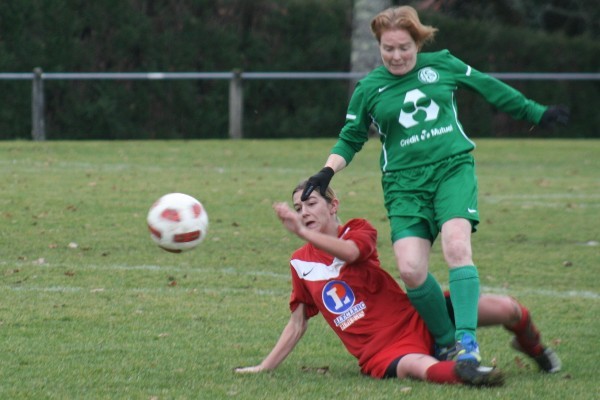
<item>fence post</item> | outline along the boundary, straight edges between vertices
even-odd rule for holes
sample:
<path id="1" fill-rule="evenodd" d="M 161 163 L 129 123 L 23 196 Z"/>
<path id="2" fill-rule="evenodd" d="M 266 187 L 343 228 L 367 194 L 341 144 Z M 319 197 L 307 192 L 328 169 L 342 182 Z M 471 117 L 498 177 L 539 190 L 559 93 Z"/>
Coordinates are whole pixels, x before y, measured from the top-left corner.
<path id="1" fill-rule="evenodd" d="M 32 85 L 32 139 L 35 141 L 42 141 L 46 140 L 45 123 L 44 117 L 45 111 L 45 106 L 43 82 L 43 72 L 41 68 L 37 67 L 33 70 L 34 74 Z"/>
<path id="2" fill-rule="evenodd" d="M 243 136 L 243 94 L 241 70 L 234 70 L 232 79 L 230 80 L 229 95 L 229 137 L 232 139 L 241 139 Z"/>

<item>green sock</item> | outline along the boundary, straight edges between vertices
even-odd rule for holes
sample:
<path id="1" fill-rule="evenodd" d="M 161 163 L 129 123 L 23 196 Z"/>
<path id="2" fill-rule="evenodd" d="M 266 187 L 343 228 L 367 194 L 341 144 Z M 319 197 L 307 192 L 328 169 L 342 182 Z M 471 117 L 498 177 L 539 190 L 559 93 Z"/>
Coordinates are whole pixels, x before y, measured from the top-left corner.
<path id="1" fill-rule="evenodd" d="M 442 347 L 453 345 L 455 340 L 454 326 L 449 316 L 445 298 L 440 286 L 432 274 L 428 273 L 426 280 L 421 286 L 413 289 L 407 287 L 407 294 L 411 302 L 421 317 L 425 322 L 429 330 L 432 334 L 435 340 L 436 344 Z"/>
<path id="2" fill-rule="evenodd" d="M 456 336 L 456 340 L 460 340 L 465 333 L 470 333 L 476 340 L 477 315 L 480 284 L 477 268 L 473 265 L 449 269 L 449 280 L 450 294 L 455 316 Z"/>

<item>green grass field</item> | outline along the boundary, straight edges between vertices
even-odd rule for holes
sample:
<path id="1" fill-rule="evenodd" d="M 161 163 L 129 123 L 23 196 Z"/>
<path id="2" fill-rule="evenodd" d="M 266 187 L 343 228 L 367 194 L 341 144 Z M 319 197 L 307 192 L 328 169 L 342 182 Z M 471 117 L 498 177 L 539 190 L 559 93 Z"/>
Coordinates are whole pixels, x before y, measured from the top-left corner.
<path id="1" fill-rule="evenodd" d="M 276 372 L 242 377 L 231 372 L 236 366 L 257 364 L 269 352 L 287 321 L 290 284 L 288 256 L 301 242 L 283 229 L 270 208 L 273 201 L 288 201 L 294 184 L 319 170 L 335 139 L 323 140 L 146 142 L 0 142 L 0 349 L 0 399 L 432 399 L 600 399 L 596 371 L 600 354 L 600 293 L 597 286 L 600 263 L 600 141 L 551 140 L 479 140 L 475 153 L 479 177 L 482 224 L 472 243 L 484 292 L 513 294 L 530 308 L 546 342 L 555 348 L 563 360 L 563 371 L 555 375 L 542 374 L 508 346 L 510 336 L 500 328 L 481 329 L 479 336 L 485 363 L 495 362 L 508 376 L 503 388 L 479 389 L 394 380 L 379 381 L 361 376 L 356 362 L 319 317 L 312 320 L 303 341 Z M 379 229 L 380 254 L 385 268 L 396 276 L 380 185 L 378 141 L 371 140 L 348 168 L 332 181 L 342 201 L 341 218 L 366 217 Z M 177 255 L 161 251 L 150 241 L 145 222 L 147 210 L 160 195 L 178 190 L 201 199 L 210 216 L 209 236 L 197 250 Z M 447 271 L 436 244 L 430 269 L 445 286 Z"/>

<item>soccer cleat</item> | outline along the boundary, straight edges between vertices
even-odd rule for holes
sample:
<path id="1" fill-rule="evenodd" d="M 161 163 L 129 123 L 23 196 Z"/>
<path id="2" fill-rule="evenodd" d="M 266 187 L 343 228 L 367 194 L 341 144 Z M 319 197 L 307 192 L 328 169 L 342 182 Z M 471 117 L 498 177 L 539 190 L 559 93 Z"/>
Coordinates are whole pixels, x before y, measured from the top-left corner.
<path id="1" fill-rule="evenodd" d="M 455 353 L 454 357 L 456 361 L 455 368 L 455 372 L 465 384 L 476 386 L 499 386 L 503 384 L 504 380 L 504 376 L 501 371 L 497 370 L 496 368 L 481 366 L 481 358 L 478 345 L 473 335 L 466 333 L 456 344 Z"/>
<path id="2" fill-rule="evenodd" d="M 467 385 L 480 387 L 483 386 L 501 386 L 504 382 L 504 374 L 498 369 L 494 367 L 489 367 L 478 365 L 472 362 L 463 362 L 461 363 L 457 362 L 454 367 L 455 373 L 459 376 L 463 383 Z"/>
<path id="3" fill-rule="evenodd" d="M 440 347 L 440 346 L 436 344 L 435 346 L 434 353 L 434 357 L 440 361 L 447 361 L 454 360 L 457 354 L 458 350 L 456 344 L 451 346 Z"/>
<path id="4" fill-rule="evenodd" d="M 456 354 L 455 359 L 458 364 L 468 363 L 478 366 L 481 361 L 481 357 L 479 353 L 479 348 L 477 343 L 474 337 L 470 333 L 465 333 L 461 339 L 456 344 Z"/>
<path id="5" fill-rule="evenodd" d="M 534 360 L 542 371 L 550 373 L 555 373 L 560 371 L 562 365 L 560 359 L 554 350 L 548 347 L 542 348 L 543 350 L 538 355 L 530 354 L 523 349 L 515 337 L 510 344 L 514 349 L 526 355 Z"/>

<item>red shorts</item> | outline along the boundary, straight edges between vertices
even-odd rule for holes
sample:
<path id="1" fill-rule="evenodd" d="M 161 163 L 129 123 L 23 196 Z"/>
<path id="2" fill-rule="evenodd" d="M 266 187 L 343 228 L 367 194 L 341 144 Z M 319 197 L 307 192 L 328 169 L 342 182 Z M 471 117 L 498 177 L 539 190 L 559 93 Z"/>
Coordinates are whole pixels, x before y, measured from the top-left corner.
<path id="1" fill-rule="evenodd" d="M 392 362 L 399 358 L 408 354 L 420 354 L 433 355 L 434 341 L 424 322 L 419 316 L 416 311 L 409 321 L 408 326 L 399 326 L 400 335 L 396 335 L 393 342 L 375 354 L 361 366 L 361 372 L 372 377 L 381 379 L 385 377 L 388 368 Z"/>

